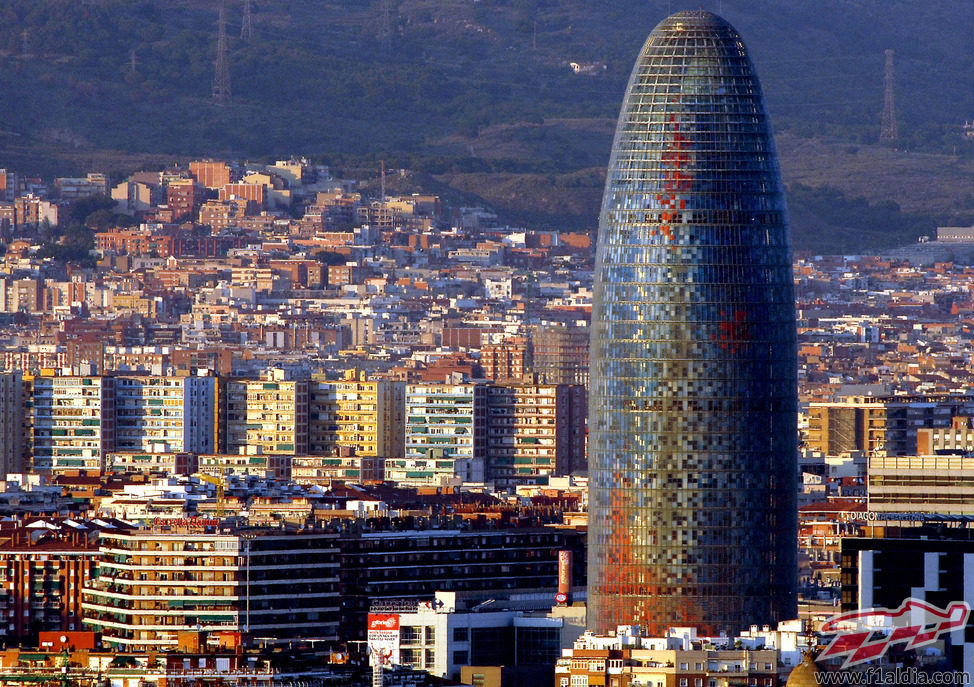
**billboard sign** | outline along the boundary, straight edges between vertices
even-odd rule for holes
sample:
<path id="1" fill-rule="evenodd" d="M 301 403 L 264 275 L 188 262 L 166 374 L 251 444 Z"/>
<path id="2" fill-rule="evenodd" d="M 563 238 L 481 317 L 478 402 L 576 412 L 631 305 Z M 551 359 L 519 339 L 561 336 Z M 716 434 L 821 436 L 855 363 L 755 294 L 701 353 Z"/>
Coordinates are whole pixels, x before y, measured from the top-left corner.
<path id="1" fill-rule="evenodd" d="M 369 649 L 370 665 L 390 666 L 399 663 L 399 640 L 400 636 L 399 627 L 399 615 L 388 613 L 369 613 L 368 618 L 368 628 L 367 637 Z"/>

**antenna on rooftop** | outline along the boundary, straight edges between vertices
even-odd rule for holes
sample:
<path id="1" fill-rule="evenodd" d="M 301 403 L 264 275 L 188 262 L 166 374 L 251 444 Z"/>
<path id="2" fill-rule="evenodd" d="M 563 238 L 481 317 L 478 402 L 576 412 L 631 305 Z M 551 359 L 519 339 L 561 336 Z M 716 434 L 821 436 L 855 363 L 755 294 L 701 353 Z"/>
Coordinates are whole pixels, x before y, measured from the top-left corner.
<path id="1" fill-rule="evenodd" d="M 893 64 L 894 53 L 893 49 L 886 49 L 885 55 L 884 98 L 884 105 L 881 117 L 880 143 L 896 143 L 898 139 L 898 132 L 895 114 L 894 93 L 894 68 Z"/>
<path id="2" fill-rule="evenodd" d="M 385 171 L 385 163 L 383 159 L 381 162 L 381 198 L 384 202 L 386 198 L 386 185 L 385 178 L 386 180 Z"/>
<path id="3" fill-rule="evenodd" d="M 225 15 L 225 4 L 221 1 L 218 22 L 218 36 L 217 53 L 215 63 L 215 72 L 212 95 L 213 100 L 218 104 L 228 104 L 231 99 L 231 93 Z"/>
<path id="4" fill-rule="evenodd" d="M 253 25 L 251 0 L 245 0 L 243 17 L 242 21 L 240 38 L 246 41 L 251 41 L 255 39 L 255 34 Z"/>

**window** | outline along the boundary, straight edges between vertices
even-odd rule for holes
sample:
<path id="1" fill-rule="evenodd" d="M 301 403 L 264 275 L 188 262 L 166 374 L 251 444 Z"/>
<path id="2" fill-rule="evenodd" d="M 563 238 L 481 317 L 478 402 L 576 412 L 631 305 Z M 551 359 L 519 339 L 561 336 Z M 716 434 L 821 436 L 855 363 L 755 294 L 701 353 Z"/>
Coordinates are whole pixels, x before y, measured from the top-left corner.
<path id="1" fill-rule="evenodd" d="M 464 650 L 465 651 L 454 651 L 453 654 L 453 661 L 452 661 L 454 665 L 463 665 L 467 664 L 468 660 L 468 652 Z"/>
<path id="2" fill-rule="evenodd" d="M 459 642 L 463 642 L 468 641 L 468 629 L 464 627 L 456 627 L 453 631 L 453 641 Z"/>

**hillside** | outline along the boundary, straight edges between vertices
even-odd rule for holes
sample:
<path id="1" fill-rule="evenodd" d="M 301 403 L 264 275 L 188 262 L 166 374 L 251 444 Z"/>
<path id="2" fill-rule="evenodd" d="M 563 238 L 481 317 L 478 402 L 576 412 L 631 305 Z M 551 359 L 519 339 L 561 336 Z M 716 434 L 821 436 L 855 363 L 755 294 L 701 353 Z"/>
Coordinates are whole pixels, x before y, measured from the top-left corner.
<path id="1" fill-rule="evenodd" d="M 440 176 L 462 190 L 496 195 L 517 220 L 589 226 L 602 184 L 592 181 L 606 162 L 612 129 L 633 60 L 648 31 L 665 15 L 682 7 L 671 0 L 616 0 L 611 3 L 559 0 L 253 0 L 254 39 L 241 39 L 243 0 L 226 0 L 232 103 L 218 106 L 212 100 L 218 1 L 211 0 L 0 0 L 0 165 L 47 176 L 99 169 L 120 173 L 191 156 L 222 155 L 260 159 L 303 153 L 340 167 L 374 168 L 378 160 Z M 880 201 L 894 193 L 902 208 L 925 213 L 967 211 L 966 182 L 974 145 L 961 136 L 960 124 L 974 115 L 970 54 L 974 24 L 974 2 L 893 0 L 710 0 L 691 4 L 723 13 L 742 32 L 756 64 L 781 144 L 785 179 Z M 902 152 L 876 149 L 883 96 L 883 49 L 896 49 L 896 100 Z M 592 74 L 573 74 L 569 61 L 592 66 Z"/>

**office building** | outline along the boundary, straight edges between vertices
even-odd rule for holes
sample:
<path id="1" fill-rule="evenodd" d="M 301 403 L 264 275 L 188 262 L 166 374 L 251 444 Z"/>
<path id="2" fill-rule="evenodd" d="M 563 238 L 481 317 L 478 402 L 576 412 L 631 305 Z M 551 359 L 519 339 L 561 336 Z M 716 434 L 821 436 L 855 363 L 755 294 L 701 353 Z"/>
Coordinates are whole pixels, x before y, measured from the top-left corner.
<path id="1" fill-rule="evenodd" d="M 555 607 L 547 611 L 527 612 L 511 609 L 512 604 L 502 599 L 486 605 L 458 603 L 456 592 L 437 592 L 432 599 L 378 601 L 370 607 L 369 627 L 382 628 L 382 634 L 389 637 L 389 647 L 398 658 L 397 663 L 442 677 L 459 678 L 465 666 L 503 666 L 512 673 L 511 684 L 522 684 L 515 677 L 550 680 L 551 667 L 584 631 L 585 605 Z"/>
<path id="2" fill-rule="evenodd" d="M 868 511 L 878 513 L 905 513 L 912 517 L 919 514 L 937 514 L 974 515 L 974 501 L 970 498 L 974 490 L 974 457 L 939 455 L 922 456 L 873 456 L 868 459 L 867 493 Z"/>
<path id="3" fill-rule="evenodd" d="M 897 609 L 909 598 L 919 599 L 941 609 L 959 601 L 974 605 L 974 591 L 969 582 L 974 574 L 974 541 L 969 538 L 967 527 L 951 528 L 947 523 L 958 518 L 932 518 L 924 524 L 913 522 L 915 526 L 875 528 L 876 532 L 887 536 L 863 537 L 844 537 L 841 541 L 841 610 L 845 612 L 878 608 Z M 968 674 L 974 669 L 974 618 L 969 617 L 966 628 L 941 636 L 942 640 L 949 638 L 945 648 L 951 666 Z"/>
<path id="4" fill-rule="evenodd" d="M 426 601 L 438 591 L 454 592 L 458 601 L 472 606 L 485 602 L 483 610 L 503 599 L 518 599 L 518 609 L 551 609 L 559 583 L 559 550 L 571 550 L 573 564 L 571 579 L 584 587 L 584 533 L 574 529 L 550 527 L 517 527 L 494 523 L 490 524 L 442 518 L 417 523 L 422 529 L 380 520 L 346 522 L 338 542 L 341 550 L 342 634 L 344 639 L 364 639 L 369 611 L 380 602 Z"/>
<path id="5" fill-rule="evenodd" d="M 785 204 L 773 140 L 759 82 L 740 36 L 725 20 L 703 10 L 673 14 L 658 25 L 644 44 L 630 79 L 611 154 L 599 230 L 592 310 L 589 432 L 589 629 L 602 634 L 621 625 L 639 625 L 655 635 L 674 625 L 694 626 L 710 636 L 793 617 L 796 612 L 797 351 L 791 255 Z"/>
<path id="6" fill-rule="evenodd" d="M 926 447 L 935 453 L 940 449 L 963 448 L 962 430 L 948 434 L 947 429 L 963 430 L 960 424 L 953 428 L 952 418 L 974 414 L 974 398 L 958 395 L 911 396 L 852 396 L 829 402 L 809 403 L 807 445 L 809 449 L 833 456 L 860 450 L 868 455 L 900 456 L 926 452 Z M 936 439 L 923 429 L 940 430 Z"/>

